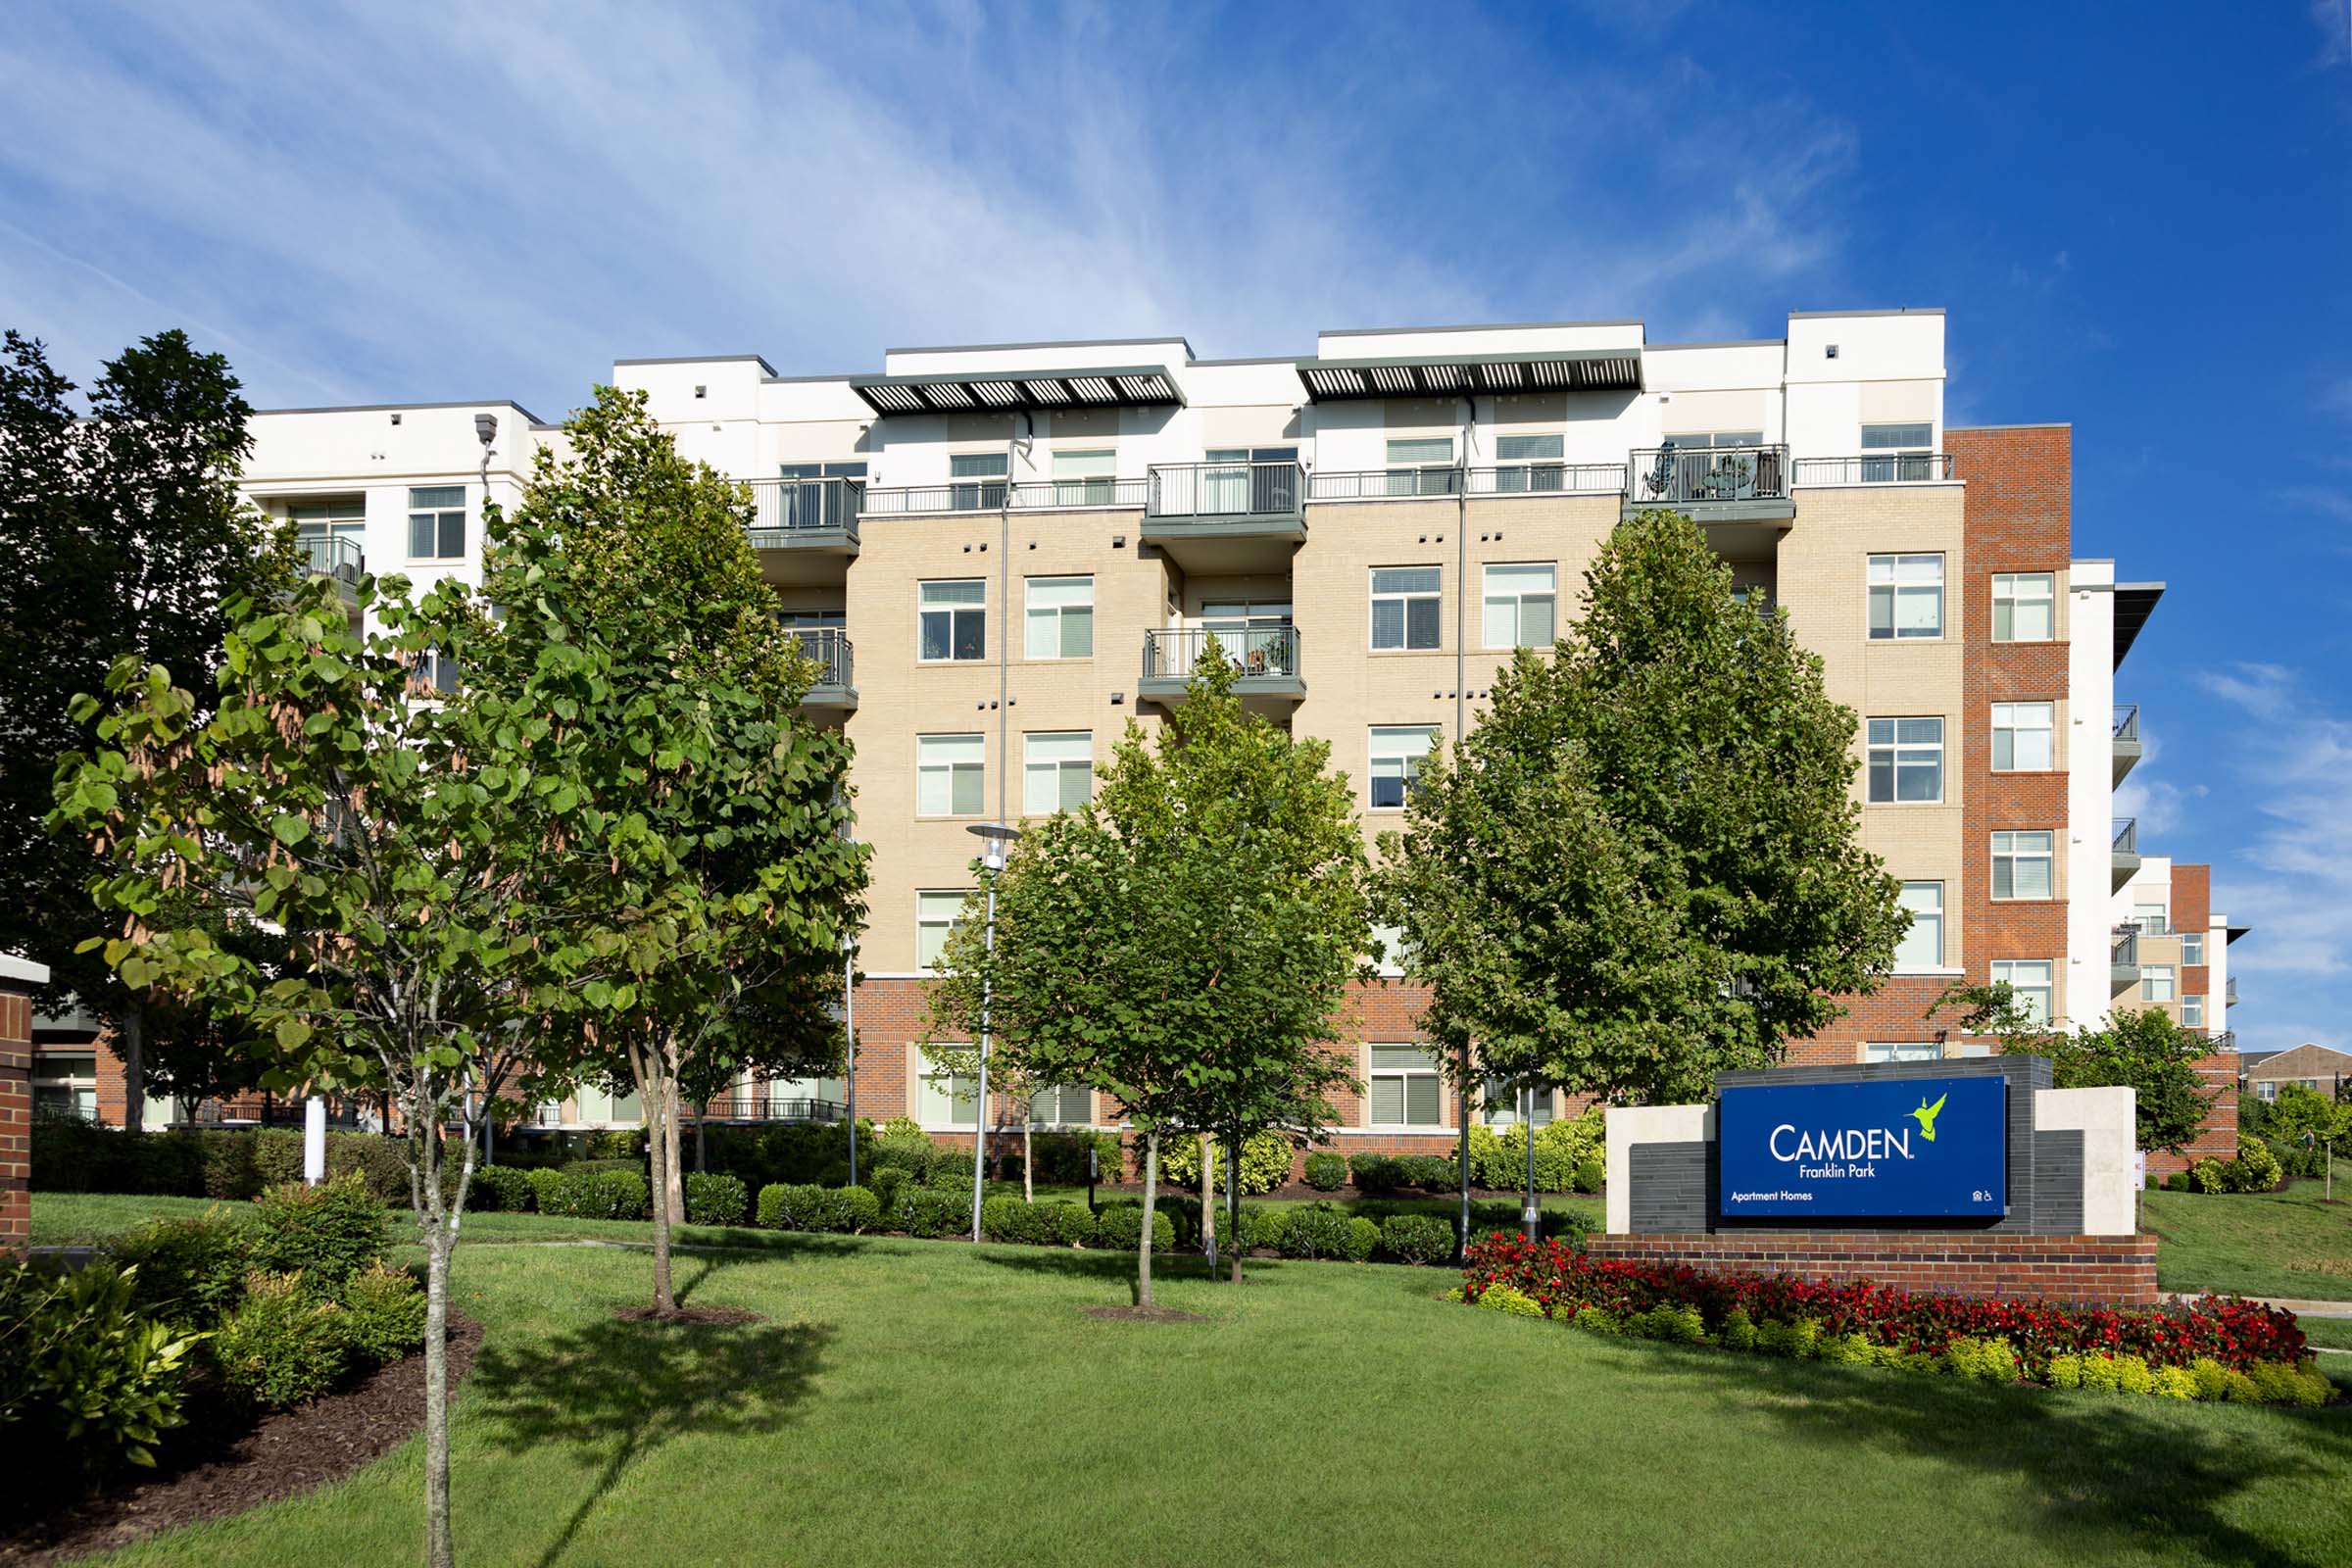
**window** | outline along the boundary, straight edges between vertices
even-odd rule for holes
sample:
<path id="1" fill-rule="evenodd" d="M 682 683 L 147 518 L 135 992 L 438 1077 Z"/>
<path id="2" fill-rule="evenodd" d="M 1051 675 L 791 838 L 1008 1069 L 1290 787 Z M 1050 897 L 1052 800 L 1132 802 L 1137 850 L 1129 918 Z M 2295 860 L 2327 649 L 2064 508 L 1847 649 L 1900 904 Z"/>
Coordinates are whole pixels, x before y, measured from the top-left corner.
<path id="1" fill-rule="evenodd" d="M 2007 983 L 2032 1023 L 2047 1023 L 2052 1015 L 2052 960 L 1994 960 L 1990 966 L 1990 981 L 1995 984 Z"/>
<path id="2" fill-rule="evenodd" d="M 1412 781 L 1436 740 L 1437 730 L 1428 726 L 1375 727 L 1370 731 L 1369 764 L 1370 804 L 1374 808 L 1401 808 Z"/>
<path id="3" fill-rule="evenodd" d="M 1718 432 L 1688 432 L 1664 436 L 1664 445 L 1680 451 L 1753 448 L 1763 446 L 1763 432 L 1756 430 Z"/>
<path id="4" fill-rule="evenodd" d="M 465 486 L 413 487 L 409 492 L 410 558 L 414 559 L 460 559 L 466 555 L 466 518 Z"/>
<path id="5" fill-rule="evenodd" d="M 1867 727 L 1868 800 L 1872 803 L 1935 803 L 1942 800 L 1943 721 L 1941 717 L 1869 718 Z"/>
<path id="6" fill-rule="evenodd" d="M 1944 966 L 1943 920 L 1943 883 L 1939 881 L 1903 882 L 1900 893 L 1900 906 L 1912 915 L 1912 923 L 1899 942 L 1894 957 L 1897 971 L 1938 970 Z"/>
<path id="7" fill-rule="evenodd" d="M 1564 489 L 1564 436 L 1551 434 L 1497 436 L 1495 443 L 1496 466 L 1494 486 L 1498 493 L 1556 492 Z"/>
<path id="8" fill-rule="evenodd" d="M 34 1055 L 31 1073 L 32 1106 L 36 1115 L 96 1121 L 97 1113 L 96 1053 L 39 1053 Z"/>
<path id="9" fill-rule="evenodd" d="M 1387 444 L 1387 494 L 1392 496 L 1453 495 L 1457 480 L 1451 437 L 1388 439 Z"/>
<path id="10" fill-rule="evenodd" d="M 2204 954 L 2205 936 L 2199 932 L 2181 933 L 2181 964 L 2186 965 L 2200 965 L 2206 962 Z"/>
<path id="11" fill-rule="evenodd" d="M 1036 660 L 1090 658 L 1093 650 L 1092 576 L 1026 578 L 1026 657 Z"/>
<path id="12" fill-rule="evenodd" d="M 985 740 L 981 734 L 918 736 L 917 814 L 923 816 L 979 815 L 985 810 Z"/>
<path id="13" fill-rule="evenodd" d="M 2135 903 L 2133 910 L 2132 923 L 2142 935 L 2163 935 L 2168 929 L 2168 918 L 2166 905 L 2159 903 Z"/>
<path id="14" fill-rule="evenodd" d="M 2162 964 L 2143 964 L 2141 968 L 2140 999 L 2143 1003 L 2156 1004 L 2171 1002 L 2177 997 L 2175 966 Z"/>
<path id="15" fill-rule="evenodd" d="M 1440 647 L 1442 616 L 1442 568 L 1437 566 L 1374 568 L 1371 574 L 1371 645 L 1374 650 L 1434 650 Z"/>
<path id="16" fill-rule="evenodd" d="M 869 468 L 864 460 L 847 460 L 834 462 L 780 464 L 779 477 L 803 482 L 778 486 L 778 517 L 772 525 L 761 519 L 757 526 L 780 526 L 787 529 L 847 526 L 853 519 L 861 486 L 854 484 L 826 484 L 825 479 L 863 480 Z"/>
<path id="17" fill-rule="evenodd" d="M 1992 621 L 1991 640 L 1998 642 L 2050 640 L 2054 635 L 2054 573 L 2048 573 L 1995 574 L 1992 579 Z"/>
<path id="18" fill-rule="evenodd" d="M 1235 662 L 1245 675 L 1293 674 L 1291 632 L 1292 605 L 1286 601 L 1211 601 L 1202 604 L 1199 625 L 1215 634 L 1227 657 Z"/>
<path id="19" fill-rule="evenodd" d="M 412 688 L 438 695 L 455 691 L 459 684 L 459 663 L 454 656 L 439 650 L 425 650 L 412 657 Z"/>
<path id="20" fill-rule="evenodd" d="M 1367 1096 L 1367 1125 L 1374 1128 L 1438 1127 L 1445 1125 L 1443 1085 L 1434 1053 L 1423 1045 L 1371 1045 Z"/>
<path id="21" fill-rule="evenodd" d="M 1940 1059 L 1940 1046 L 1936 1041 L 1921 1042 L 1887 1042 L 1868 1043 L 1863 1048 L 1862 1060 L 1867 1063 L 1906 1062 Z"/>
<path id="22" fill-rule="evenodd" d="M 985 659 L 985 579 L 922 582 L 919 589 L 920 661 L 925 662 L 976 662 Z"/>
<path id="23" fill-rule="evenodd" d="M 1298 504 L 1299 473 L 1297 446 L 1208 449 L 1203 456 L 1210 466 L 1202 472 L 1200 506 L 1205 514 L 1280 514 L 1295 512 Z"/>
<path id="24" fill-rule="evenodd" d="M 2046 771 L 2054 767 L 2054 703 L 2016 703 L 1992 705 L 1992 770 L 1997 771 Z"/>
<path id="25" fill-rule="evenodd" d="M 1551 646 L 1555 638 L 1556 566 L 1549 564 L 1486 565 L 1485 569 L 1484 606 L 1485 646 L 1491 649 Z"/>
<path id="26" fill-rule="evenodd" d="M 1868 635 L 1871 640 L 1937 639 L 1943 635 L 1943 556 L 1936 554 L 1869 557 L 1868 563 Z"/>
<path id="27" fill-rule="evenodd" d="M 1041 815 L 1082 808 L 1091 800 L 1093 773 L 1091 731 L 1025 734 L 1023 808 L 1026 814 Z"/>
<path id="28" fill-rule="evenodd" d="M 950 485 L 950 508 L 956 511 L 997 510 L 1005 505 L 1008 457 L 1003 452 L 970 454 L 952 454 L 950 458 L 951 480 L 958 481 Z"/>
<path id="29" fill-rule="evenodd" d="M 1484 1120 L 1491 1127 L 1516 1126 L 1520 1123 L 1522 1107 L 1526 1104 L 1525 1089 L 1497 1078 L 1488 1078 L 1483 1086 Z M 1539 1088 L 1534 1097 L 1533 1126 L 1542 1127 L 1554 1121 L 1554 1096 L 1550 1090 Z"/>
<path id="30" fill-rule="evenodd" d="M 1371 938 L 1379 950 L 1378 965 L 1382 973 L 1400 974 L 1404 971 L 1407 955 L 1405 934 L 1402 927 L 1375 924 L 1371 928 Z"/>
<path id="31" fill-rule="evenodd" d="M 619 1093 L 601 1086 L 581 1087 L 576 1096 L 576 1111 L 578 1123 L 590 1124 L 628 1125 L 643 1123 L 642 1100 L 633 1089 Z"/>
<path id="32" fill-rule="evenodd" d="M 1094 1124 L 1092 1089 L 1082 1083 L 1043 1088 L 1031 1097 L 1029 1107 L 1029 1120 L 1032 1127 L 1085 1127 Z"/>
<path id="33" fill-rule="evenodd" d="M 1861 443 L 1866 456 L 1861 466 L 1864 483 L 1886 483 L 1931 479 L 1933 429 L 1931 423 L 1864 424 L 1861 428 Z"/>
<path id="34" fill-rule="evenodd" d="M 953 929 L 960 923 L 965 894 L 959 891 L 926 891 L 917 893 L 917 967 L 926 970 L 935 966 Z"/>
<path id="35" fill-rule="evenodd" d="M 1057 450 L 1053 455 L 1054 497 L 1055 506 L 1108 506 L 1114 498 L 1115 452 L 1112 448 L 1079 450 Z"/>
<path id="36" fill-rule="evenodd" d="M 310 572 L 349 575 L 357 574 L 364 557 L 365 519 L 365 497 L 351 496 L 290 505 L 287 515 L 296 525 L 298 548 Z"/>
<path id="37" fill-rule="evenodd" d="M 925 1057 L 925 1067 L 918 1084 L 917 1108 L 919 1122 L 925 1126 L 957 1127 L 975 1127 L 979 1120 L 978 1088 L 975 1076 L 950 1072 Z"/>
<path id="38" fill-rule="evenodd" d="M 2054 896 L 2053 858 L 2054 833 L 2047 830 L 2034 831 L 2003 831 L 1992 833 L 1993 899 L 2047 899 Z"/>
<path id="39" fill-rule="evenodd" d="M 2204 1010 L 2205 997 L 2200 994 L 2183 994 L 2180 1000 L 2180 1012 L 2181 1026 L 2191 1028 L 2201 1028 L 2205 1026 Z"/>
<path id="40" fill-rule="evenodd" d="M 2278 1084 L 2275 1081 L 2258 1081 L 2255 1086 L 2257 1100 L 2267 1102 L 2275 1102 Z"/>

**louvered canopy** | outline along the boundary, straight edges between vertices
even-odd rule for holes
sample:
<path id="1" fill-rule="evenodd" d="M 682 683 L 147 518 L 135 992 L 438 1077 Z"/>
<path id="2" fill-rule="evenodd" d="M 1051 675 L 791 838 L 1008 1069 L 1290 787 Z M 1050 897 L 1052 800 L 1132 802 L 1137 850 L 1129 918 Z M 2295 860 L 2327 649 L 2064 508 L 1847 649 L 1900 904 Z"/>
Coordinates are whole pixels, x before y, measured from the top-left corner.
<path id="1" fill-rule="evenodd" d="M 1450 397 L 1466 395 L 1642 389 L 1641 349 L 1533 353 L 1497 352 L 1484 355 L 1360 360 L 1306 359 L 1297 364 L 1311 400 L 1321 402 L 1377 398 Z"/>
<path id="2" fill-rule="evenodd" d="M 1185 401 L 1170 372 L 1162 366 L 863 377 L 851 377 L 849 384 L 879 415 L 1038 411 L 1063 408 L 1182 407 Z"/>

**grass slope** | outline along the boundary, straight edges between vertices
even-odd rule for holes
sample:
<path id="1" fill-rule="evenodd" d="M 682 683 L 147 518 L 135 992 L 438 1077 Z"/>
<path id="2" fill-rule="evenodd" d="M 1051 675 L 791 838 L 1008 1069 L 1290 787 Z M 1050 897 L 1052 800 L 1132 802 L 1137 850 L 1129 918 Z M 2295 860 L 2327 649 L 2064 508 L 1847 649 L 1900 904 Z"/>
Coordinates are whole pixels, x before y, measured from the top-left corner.
<path id="1" fill-rule="evenodd" d="M 2339 1200 L 2332 1205 L 2322 1202 L 2323 1184 L 2303 1179 L 2274 1194 L 2209 1195 L 2157 1192 L 2143 1196 L 2142 1224 L 2160 1238 L 2158 1260 L 2160 1282 L 2166 1290 L 2338 1300 L 2352 1299 L 2352 1184 L 2339 1188 Z"/>

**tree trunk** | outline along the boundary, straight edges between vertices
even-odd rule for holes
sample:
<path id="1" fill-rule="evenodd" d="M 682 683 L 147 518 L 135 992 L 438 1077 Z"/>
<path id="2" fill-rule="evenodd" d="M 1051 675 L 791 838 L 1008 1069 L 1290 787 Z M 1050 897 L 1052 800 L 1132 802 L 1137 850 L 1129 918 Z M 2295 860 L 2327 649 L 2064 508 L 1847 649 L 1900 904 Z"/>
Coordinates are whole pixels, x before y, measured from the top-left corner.
<path id="1" fill-rule="evenodd" d="M 684 1224 L 684 1214 L 679 1114 L 682 1108 L 679 1087 L 675 1075 L 675 1063 L 663 1074 L 666 1085 L 664 1117 L 667 1195 L 666 1199 L 668 1221 L 672 1226 Z"/>
<path id="2" fill-rule="evenodd" d="M 1137 1305 L 1147 1308 L 1153 1306 L 1152 1262 L 1158 1162 L 1158 1132 L 1153 1127 L 1146 1132 L 1145 1188 L 1143 1217 L 1139 1247 L 1139 1280 Z"/>
<path id="3" fill-rule="evenodd" d="M 450 1454 L 447 1389 L 447 1322 L 450 1252 L 454 1239 L 440 1193 L 441 1146 L 437 1126 L 414 1138 L 417 1163 L 416 1192 L 427 1253 L 427 1317 L 425 1341 L 425 1423 L 426 1456 L 425 1499 L 427 1557 L 430 1568 L 455 1568 L 450 1497 Z M 412 1116 L 413 1125 L 425 1119 Z"/>
<path id="4" fill-rule="evenodd" d="M 1200 1164 L 1200 1198 L 1202 1212 L 1202 1247 L 1204 1256 L 1213 1274 L 1217 1258 L 1213 1170 L 1215 1144 L 1212 1135 L 1202 1133 L 1198 1140 Z"/>
<path id="5" fill-rule="evenodd" d="M 1243 1254 L 1246 1250 L 1241 1239 L 1239 1173 L 1241 1165 L 1241 1139 L 1237 1131 L 1229 1141 L 1228 1215 L 1231 1221 L 1228 1236 L 1228 1250 L 1230 1257 L 1230 1282 L 1237 1286 L 1243 1282 Z"/>
<path id="6" fill-rule="evenodd" d="M 143 1131 L 144 1112 L 143 1060 L 144 1009 L 140 1004 L 134 1000 L 123 1011 L 119 1021 L 118 1039 L 124 1079 L 124 1129 L 133 1134 Z"/>
<path id="7" fill-rule="evenodd" d="M 641 1087 L 641 1102 L 648 1106 L 649 1165 L 655 1188 L 652 1209 L 654 1249 L 654 1306 L 656 1313 L 666 1314 L 676 1311 L 671 1276 L 670 1224 L 667 1193 L 662 1190 L 669 1182 L 669 1144 L 673 1141 L 668 1124 L 669 1091 L 665 1077 L 659 1077 Z"/>
<path id="8" fill-rule="evenodd" d="M 708 1101 L 698 1102 L 697 1108 L 695 1167 L 698 1174 L 707 1173 L 707 1135 L 706 1131 Z"/>

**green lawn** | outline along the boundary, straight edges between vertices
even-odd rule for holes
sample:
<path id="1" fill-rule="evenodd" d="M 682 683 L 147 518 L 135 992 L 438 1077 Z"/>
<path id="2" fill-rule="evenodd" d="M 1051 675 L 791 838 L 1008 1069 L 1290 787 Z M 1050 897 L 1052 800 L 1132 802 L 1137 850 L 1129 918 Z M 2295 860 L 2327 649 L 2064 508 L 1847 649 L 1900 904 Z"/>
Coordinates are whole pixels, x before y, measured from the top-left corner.
<path id="1" fill-rule="evenodd" d="M 2322 1183 L 2305 1179 L 2276 1194 L 2206 1195 L 2158 1192 L 2143 1195 L 2142 1224 L 2161 1239 L 2158 1254 L 2159 1281 L 2166 1290 L 2184 1292 L 2234 1292 L 2246 1295 L 2338 1300 L 2352 1299 L 2352 1191 L 2341 1192 L 2335 1205 L 2322 1202 Z"/>

